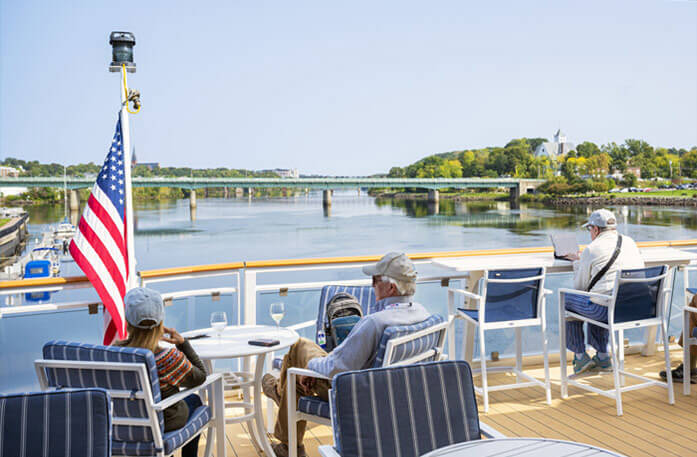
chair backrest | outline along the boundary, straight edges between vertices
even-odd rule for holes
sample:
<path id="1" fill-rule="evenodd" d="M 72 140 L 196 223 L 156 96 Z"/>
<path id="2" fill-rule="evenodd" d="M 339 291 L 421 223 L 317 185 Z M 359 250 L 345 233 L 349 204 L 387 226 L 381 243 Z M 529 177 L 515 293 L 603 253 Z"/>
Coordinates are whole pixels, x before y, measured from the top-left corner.
<path id="1" fill-rule="evenodd" d="M 374 368 L 402 364 L 414 363 L 422 361 L 438 360 L 443 351 L 448 323 L 444 317 L 435 314 L 423 321 L 412 325 L 392 326 L 385 329 L 381 338 L 373 365 Z"/>
<path id="2" fill-rule="evenodd" d="M 665 286 L 669 270 L 666 265 L 638 269 L 622 270 L 618 272 L 615 288 L 616 292 L 614 308 L 614 322 L 619 323 L 657 318 L 664 300 L 661 293 Z"/>
<path id="3" fill-rule="evenodd" d="M 456 443 L 480 439 L 479 420 L 470 367 L 465 361 L 442 361 L 340 373 L 333 378 L 331 394 L 332 419 L 335 446 L 342 457 L 366 456 L 389 456 L 416 457 L 435 449 Z"/>
<path id="4" fill-rule="evenodd" d="M 108 392 L 103 389 L 68 389 L 59 391 L 0 395 L 0 456 L 40 456 L 55 457 L 70 456 L 110 457 L 111 453 L 111 423 L 110 400 Z"/>
<path id="5" fill-rule="evenodd" d="M 488 271 L 480 283 L 480 294 L 485 297 L 484 308 L 485 312 L 484 317 L 485 323 L 527 319 L 534 319 L 538 317 L 540 303 L 543 296 L 545 268 L 537 268 L 494 270 Z"/>
<path id="6" fill-rule="evenodd" d="M 327 305 L 333 296 L 341 292 L 349 293 L 355 297 L 361 305 L 364 316 L 370 313 L 372 308 L 376 301 L 373 286 L 356 286 L 334 285 L 326 285 L 321 289 L 316 326 L 315 340 L 319 344 L 319 333 L 324 331 L 324 323 L 326 316 L 326 309 Z"/>
<path id="7" fill-rule="evenodd" d="M 157 441 L 153 435 L 153 424 L 159 424 L 159 436 L 164 432 L 164 420 L 162 412 L 154 412 L 150 406 L 161 400 L 157 367 L 153 353 L 147 349 L 95 345 L 62 341 L 50 341 L 43 346 L 44 360 L 36 363 L 40 378 L 45 372 L 45 386 L 54 388 L 97 387 L 107 389 L 112 396 L 114 409 L 114 440 L 128 442 L 148 442 Z M 146 421 L 141 425 L 119 425 L 120 419 L 149 419 L 150 425 Z M 74 361 L 71 367 L 54 361 Z M 146 373 L 147 378 L 146 382 L 141 382 L 142 373 Z M 105 361 L 108 366 L 99 366 Z"/>

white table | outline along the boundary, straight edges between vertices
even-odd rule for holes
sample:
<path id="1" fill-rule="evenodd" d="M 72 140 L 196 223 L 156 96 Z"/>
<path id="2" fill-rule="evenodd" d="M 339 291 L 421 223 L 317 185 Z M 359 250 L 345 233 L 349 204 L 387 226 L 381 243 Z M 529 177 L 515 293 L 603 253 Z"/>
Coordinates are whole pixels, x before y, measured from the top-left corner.
<path id="1" fill-rule="evenodd" d="M 429 452 L 421 457 L 439 457 L 443 456 L 454 457 L 476 456 L 481 457 L 510 457 L 517 456 L 554 457 L 574 456 L 575 457 L 606 456 L 623 457 L 622 455 L 586 444 L 566 441 L 536 438 L 506 438 L 475 441 L 455 444 Z"/>
<path id="2" fill-rule="evenodd" d="M 561 273 L 573 271 L 572 262 L 555 258 L 552 252 L 533 252 L 518 254 L 480 255 L 466 257 L 434 259 L 433 263 L 438 266 L 449 269 L 458 274 L 465 272 L 471 272 L 467 285 L 468 290 L 475 292 L 479 280 L 486 270 L 514 268 L 546 267 L 547 273 Z M 691 252 L 669 247 L 640 248 L 641 254 L 647 266 L 652 266 L 666 264 L 672 267 L 689 264 L 697 260 L 697 253 Z M 464 359 L 471 362 L 473 354 L 474 338 L 475 331 L 473 323 L 465 323 Z M 653 355 L 655 351 L 656 327 L 651 327 L 647 333 L 646 343 L 642 355 Z M 450 351 L 455 348 L 451 343 Z"/>
<path id="3" fill-rule="evenodd" d="M 183 336 L 190 337 L 202 334 L 207 334 L 212 336 L 189 341 L 205 364 L 211 373 L 213 369 L 213 360 L 218 359 L 225 359 L 242 358 L 246 361 L 255 356 L 255 367 L 254 374 L 246 370 L 232 374 L 238 379 L 234 382 L 236 387 L 243 388 L 243 402 L 226 402 L 225 406 L 244 408 L 244 414 L 233 418 L 226 418 L 226 423 L 248 422 L 255 441 L 268 457 L 274 455 L 264 429 L 264 420 L 262 410 L 262 392 L 261 383 L 267 354 L 289 347 L 299 339 L 299 335 L 294 330 L 269 326 L 255 325 L 245 325 L 241 326 L 228 326 L 222 333 L 221 338 L 217 337 L 211 328 L 186 332 Z M 260 338 L 270 338 L 279 340 L 280 344 L 268 347 L 251 345 L 247 341 Z M 253 403 L 249 400 L 249 386 L 253 386 Z M 254 428 L 250 425 L 253 420 Z"/>

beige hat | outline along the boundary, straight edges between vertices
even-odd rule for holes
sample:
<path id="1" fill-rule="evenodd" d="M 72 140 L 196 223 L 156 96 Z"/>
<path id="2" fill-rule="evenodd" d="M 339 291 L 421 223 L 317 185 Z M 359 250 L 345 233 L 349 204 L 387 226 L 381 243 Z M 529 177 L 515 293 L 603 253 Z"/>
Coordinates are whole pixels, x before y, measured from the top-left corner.
<path id="1" fill-rule="evenodd" d="M 416 280 L 417 274 L 413 263 L 404 253 L 394 252 L 390 252 L 384 256 L 375 264 L 367 265 L 362 268 L 363 273 L 370 276 L 387 276 L 397 280 L 412 282 Z"/>

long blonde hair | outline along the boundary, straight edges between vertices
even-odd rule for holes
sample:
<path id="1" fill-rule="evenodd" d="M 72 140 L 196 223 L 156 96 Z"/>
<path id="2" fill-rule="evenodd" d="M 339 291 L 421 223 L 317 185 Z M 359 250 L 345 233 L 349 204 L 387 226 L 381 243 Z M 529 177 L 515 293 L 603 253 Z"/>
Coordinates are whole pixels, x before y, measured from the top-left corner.
<path id="1" fill-rule="evenodd" d="M 160 339 L 164 333 L 163 321 L 160 324 L 150 329 L 144 329 L 132 326 L 129 322 L 127 325 L 128 336 L 125 340 L 121 340 L 115 343 L 115 345 L 127 347 L 135 347 L 148 349 L 154 353 L 158 352 Z"/>

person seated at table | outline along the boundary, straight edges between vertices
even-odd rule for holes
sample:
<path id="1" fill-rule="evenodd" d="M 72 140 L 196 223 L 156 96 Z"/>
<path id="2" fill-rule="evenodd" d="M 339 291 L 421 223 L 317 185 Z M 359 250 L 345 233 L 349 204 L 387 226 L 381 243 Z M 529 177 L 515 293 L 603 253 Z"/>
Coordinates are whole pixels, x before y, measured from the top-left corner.
<path id="1" fill-rule="evenodd" d="M 370 368 L 377 353 L 378 345 L 386 327 L 398 325 L 410 325 L 426 320 L 430 315 L 424 307 L 413 300 L 416 282 L 416 273 L 414 265 L 404 253 L 390 252 L 380 259 L 377 263 L 363 267 L 363 272 L 371 276 L 376 297 L 375 312 L 363 317 L 355 326 L 344 341 L 328 355 L 318 344 L 302 338 L 292 346 L 284 358 L 279 379 L 271 374 L 263 375 L 262 384 L 264 393 L 275 401 L 279 408 L 274 435 L 280 442 L 271 444 L 277 456 L 288 456 L 288 436 L 286 388 L 286 371 L 292 367 L 307 368 L 330 378 L 341 372 Z M 318 396 L 327 401 L 330 385 L 328 381 L 311 377 L 299 376 L 297 383 L 297 389 L 300 394 Z M 298 456 L 306 455 L 303 443 L 306 421 L 298 421 L 297 426 L 298 448 Z"/>
<path id="2" fill-rule="evenodd" d="M 606 295 L 612 295 L 617 272 L 622 269 L 644 268 L 644 263 L 639 250 L 633 239 L 617 232 L 615 215 L 607 209 L 601 209 L 593 212 L 586 223 L 582 226 L 590 232 L 592 242 L 581 252 L 566 257 L 573 261 L 574 289 Z M 609 333 L 607 329 L 589 324 L 589 341 L 597 353 L 591 358 L 586 351 L 582 320 L 566 321 L 566 347 L 575 353 L 573 364 L 574 373 L 578 374 L 596 368 L 607 369 L 612 366 L 607 350 Z M 600 321 L 608 322 L 608 307 L 601 304 L 602 300 L 575 294 L 565 294 L 565 308 L 570 311 Z M 603 275 L 603 270 L 611 262 L 609 267 Z"/>
<path id="3" fill-rule="evenodd" d="M 161 393 L 163 400 L 179 392 L 180 387 L 189 388 L 198 386 L 205 382 L 207 375 L 204 365 L 188 341 L 173 328 L 164 327 L 164 305 L 162 297 L 157 291 L 146 288 L 134 288 L 125 295 L 124 300 L 128 335 L 125 340 L 117 341 L 114 345 L 148 349 L 154 353 L 157 368 Z M 203 403 L 198 395 L 193 394 L 164 410 L 164 432 L 181 429 L 187 422 L 191 415 Z M 197 457 L 199 434 L 182 448 L 181 457 Z M 160 347 L 161 341 L 175 345 L 171 347 Z"/>
<path id="4" fill-rule="evenodd" d="M 697 383 L 697 345 L 691 345 L 689 350 L 690 354 L 690 372 L 687 377 L 689 382 L 693 384 Z M 675 369 L 671 370 L 673 381 L 681 382 L 685 382 L 685 369 L 683 363 L 680 363 Z M 688 315 L 689 319 L 688 328 L 690 331 L 689 337 L 697 326 L 697 313 L 690 312 Z M 694 295 L 689 306 L 693 307 L 697 307 L 697 295 Z M 658 373 L 663 380 L 667 380 L 667 375 L 665 370 Z M 680 346 L 683 346 L 685 335 L 681 335 L 679 342 Z"/>

